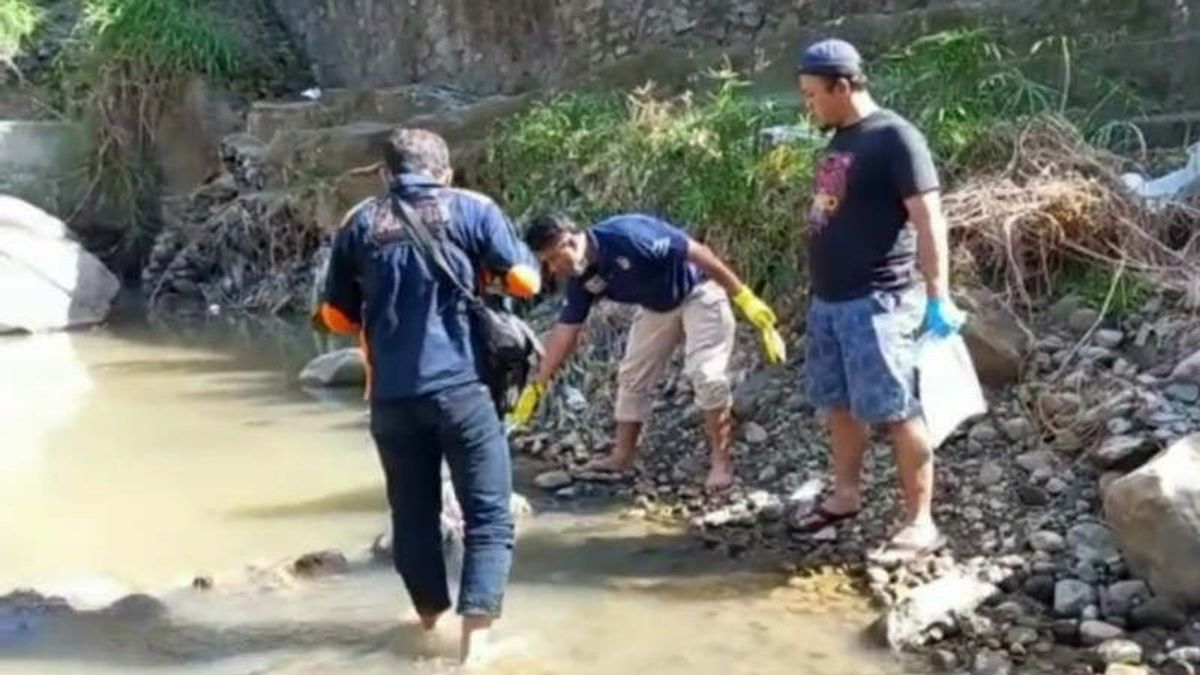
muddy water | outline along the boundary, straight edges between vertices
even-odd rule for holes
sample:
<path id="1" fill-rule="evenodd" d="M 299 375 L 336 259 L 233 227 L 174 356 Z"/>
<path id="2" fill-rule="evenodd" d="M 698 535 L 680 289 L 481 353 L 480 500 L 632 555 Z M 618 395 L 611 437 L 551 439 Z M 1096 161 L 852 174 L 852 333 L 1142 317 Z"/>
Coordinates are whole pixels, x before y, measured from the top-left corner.
<path id="1" fill-rule="evenodd" d="M 0 673 L 449 673 L 454 644 L 452 621 L 434 636 L 420 636 L 405 624 L 410 611 L 400 583 L 388 567 L 370 563 L 363 547 L 386 526 L 380 481 L 357 395 L 315 396 L 299 389 L 292 374 L 312 349 L 303 336 L 232 335 L 210 329 L 156 331 L 143 328 L 32 338 L 0 338 L 0 422 L 7 431 L 0 457 L 0 595 L 17 586 L 65 595 L 80 611 L 0 622 Z M 537 514 L 522 520 L 505 618 L 498 628 L 498 657 L 485 673 L 899 673 L 899 664 L 860 643 L 869 615 L 829 579 L 804 590 L 783 585 L 776 560 L 728 560 L 679 532 L 619 517 L 619 504 L 537 505 Z M 347 551 L 353 564 L 346 575 L 299 581 L 277 571 L 282 563 L 305 551 L 333 547 Z M 132 590 L 152 593 L 166 603 L 161 612 L 100 610 Z M 212 590 L 194 590 L 187 584 L 197 572 L 216 576 Z"/>

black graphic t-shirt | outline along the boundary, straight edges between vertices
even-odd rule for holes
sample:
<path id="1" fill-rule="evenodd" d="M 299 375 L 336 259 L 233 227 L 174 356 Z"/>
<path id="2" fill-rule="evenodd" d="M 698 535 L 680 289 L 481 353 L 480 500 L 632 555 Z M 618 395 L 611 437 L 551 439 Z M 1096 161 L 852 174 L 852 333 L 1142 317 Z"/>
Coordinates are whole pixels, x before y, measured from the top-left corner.
<path id="1" fill-rule="evenodd" d="M 808 219 L 809 229 L 808 258 L 813 293 L 824 301 L 837 302 L 855 299 L 876 291 L 903 290 L 916 282 L 916 233 L 909 225 L 904 199 L 939 188 L 937 172 L 924 137 L 915 127 L 892 111 L 881 108 L 855 125 L 836 131 L 816 169 L 813 200 Z"/>

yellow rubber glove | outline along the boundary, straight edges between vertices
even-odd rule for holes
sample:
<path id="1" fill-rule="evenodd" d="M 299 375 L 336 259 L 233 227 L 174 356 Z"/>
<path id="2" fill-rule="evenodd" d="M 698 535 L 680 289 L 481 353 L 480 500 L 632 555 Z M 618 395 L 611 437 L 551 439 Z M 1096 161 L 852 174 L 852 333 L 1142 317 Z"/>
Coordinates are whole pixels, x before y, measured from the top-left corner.
<path id="1" fill-rule="evenodd" d="M 750 323 L 760 330 L 773 329 L 777 320 L 775 315 L 769 306 L 760 299 L 748 287 L 743 286 L 732 299 L 733 304 L 738 307 Z"/>
<path id="2" fill-rule="evenodd" d="M 767 362 L 774 365 L 781 364 L 786 360 L 786 346 L 784 340 L 776 329 L 772 327 L 760 329 L 760 333 L 763 344 Z"/>
<path id="3" fill-rule="evenodd" d="M 545 392 L 545 385 L 535 382 L 526 386 L 522 391 L 515 406 L 509 416 L 511 422 L 518 427 L 527 426 L 532 419 L 535 413 L 542 396 Z"/>
<path id="4" fill-rule="evenodd" d="M 759 329 L 767 361 L 771 364 L 780 364 L 786 360 L 786 345 L 775 327 L 777 319 L 774 313 L 768 305 L 760 299 L 747 287 L 743 286 L 732 299 L 733 303 L 740 309 L 750 323 Z"/>

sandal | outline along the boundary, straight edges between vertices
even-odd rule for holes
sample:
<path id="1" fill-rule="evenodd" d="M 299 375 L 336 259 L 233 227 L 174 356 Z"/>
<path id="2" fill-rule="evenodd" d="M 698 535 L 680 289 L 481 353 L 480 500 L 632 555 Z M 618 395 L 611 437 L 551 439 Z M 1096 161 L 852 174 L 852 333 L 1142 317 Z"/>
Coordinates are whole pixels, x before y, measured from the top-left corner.
<path id="1" fill-rule="evenodd" d="M 890 566 L 907 563 L 918 558 L 936 553 L 947 545 L 947 538 L 939 531 L 932 541 L 921 544 L 894 538 L 879 550 L 868 554 L 868 559 L 873 563 L 885 566 Z"/>
<path id="2" fill-rule="evenodd" d="M 860 513 L 859 509 L 841 513 L 830 511 L 823 504 L 819 504 L 813 510 L 802 516 L 794 513 L 789 520 L 789 527 L 794 532 L 807 534 L 821 531 L 842 521 L 855 518 Z"/>

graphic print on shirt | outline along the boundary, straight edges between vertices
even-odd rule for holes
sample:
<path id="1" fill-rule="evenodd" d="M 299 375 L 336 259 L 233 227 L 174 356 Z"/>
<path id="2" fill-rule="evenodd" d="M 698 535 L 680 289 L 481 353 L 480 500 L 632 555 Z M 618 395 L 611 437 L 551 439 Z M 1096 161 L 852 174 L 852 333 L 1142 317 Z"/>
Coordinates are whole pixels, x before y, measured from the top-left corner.
<path id="1" fill-rule="evenodd" d="M 849 174 L 854 162 L 854 155 L 847 152 L 832 152 L 823 157 L 817 169 L 814 184 L 814 193 L 809 215 L 809 222 L 812 235 L 820 234 L 841 205 L 846 193 Z"/>

